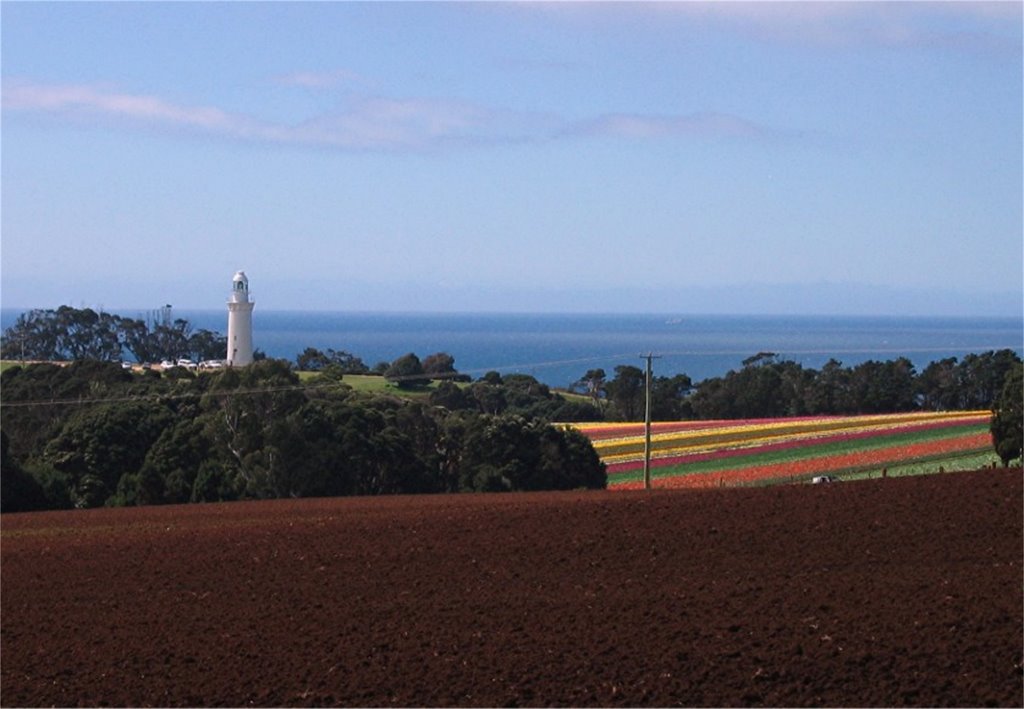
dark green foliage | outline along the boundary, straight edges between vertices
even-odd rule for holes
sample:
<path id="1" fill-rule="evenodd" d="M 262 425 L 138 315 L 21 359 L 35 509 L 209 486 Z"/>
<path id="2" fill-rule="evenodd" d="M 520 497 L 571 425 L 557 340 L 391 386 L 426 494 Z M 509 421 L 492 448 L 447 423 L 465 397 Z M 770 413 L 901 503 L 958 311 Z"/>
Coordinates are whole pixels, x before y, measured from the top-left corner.
<path id="1" fill-rule="evenodd" d="M 463 388 L 450 381 L 441 382 L 428 398 L 433 406 L 440 406 L 450 411 L 475 411 L 486 414 L 514 414 L 529 418 L 536 418 L 548 421 L 569 422 L 593 421 L 602 420 L 603 416 L 599 408 L 593 404 L 567 399 L 530 375 L 510 374 L 503 378 L 494 373 Z"/>
<path id="2" fill-rule="evenodd" d="M 447 382 L 440 390 L 450 404 L 461 395 L 470 408 L 455 414 L 441 404 L 353 392 L 349 387 L 304 387 L 286 361 L 264 359 L 249 366 L 177 380 L 145 378 L 124 373 L 119 366 L 85 363 L 71 367 L 15 368 L 5 375 L 3 487 L 5 510 L 50 507 L 151 504 L 287 497 L 600 487 L 607 482 L 603 467 L 586 438 L 531 418 L 480 415 L 469 390 Z M 531 376 L 517 375 L 478 385 L 495 389 L 521 409 L 542 410 L 567 404 Z M 7 392 L 43 398 L 21 409 L 7 406 Z M 9 422 L 22 438 L 20 461 L 6 436 Z M 45 405 L 46 394 L 80 394 L 65 405 Z M 42 423 L 49 433 L 35 436 L 30 427 Z"/>
<path id="3" fill-rule="evenodd" d="M 316 348 L 308 347 L 296 357 L 296 368 L 301 371 L 314 372 L 319 371 L 328 365 L 330 361 L 326 354 Z"/>
<path id="4" fill-rule="evenodd" d="M 481 413 L 490 414 L 500 414 L 507 408 L 505 389 L 498 378 L 500 383 L 493 383 L 493 381 L 481 380 L 474 383 L 469 387 L 469 392 Z"/>
<path id="5" fill-rule="evenodd" d="M 194 483 L 191 498 L 191 502 L 210 502 L 229 501 L 238 499 L 239 495 L 234 483 L 234 479 L 226 465 L 218 460 L 208 460 L 201 465 Z"/>
<path id="6" fill-rule="evenodd" d="M 91 310 L 62 306 L 56 310 L 33 310 L 21 315 L 13 326 L 4 333 L 0 356 L 6 359 L 26 360 L 79 360 L 120 361 L 129 352 L 138 362 L 155 362 L 164 359 L 174 360 L 186 356 L 198 360 L 223 358 L 226 351 L 226 337 L 203 329 L 193 334 L 189 323 L 182 319 L 170 320 L 169 311 L 164 321 L 150 325 L 143 321 Z"/>
<path id="7" fill-rule="evenodd" d="M 34 477 L 25 471 L 21 467 L 14 459 L 9 456 L 9 442 L 6 434 L 0 430 L 0 513 L 29 511 L 47 508 L 47 497 L 42 487 Z"/>
<path id="8" fill-rule="evenodd" d="M 882 362 L 871 360 L 847 369 L 834 359 L 827 362 L 821 370 L 805 369 L 797 363 L 762 357 L 749 358 L 748 365 L 738 372 L 730 371 L 723 377 L 710 378 L 700 383 L 688 400 L 694 416 L 702 419 L 771 417 L 798 415 L 890 413 L 919 410 L 972 409 L 991 408 L 1007 373 L 1020 359 L 1011 349 L 965 356 L 959 364 L 955 357 L 933 362 L 918 376 L 910 360 L 903 358 Z"/>
<path id="9" fill-rule="evenodd" d="M 408 353 L 395 360 L 384 373 L 385 378 L 400 388 L 407 389 L 423 386 L 429 383 L 429 378 L 424 375 L 424 369 L 420 360 L 414 353 Z"/>
<path id="10" fill-rule="evenodd" d="M 227 337 L 205 329 L 200 329 L 189 337 L 187 343 L 187 354 L 193 361 L 198 362 L 205 360 L 217 360 L 225 358 L 227 347 Z"/>
<path id="11" fill-rule="evenodd" d="M 42 460 L 68 478 L 72 501 L 76 507 L 92 507 L 104 505 L 114 495 L 123 474 L 135 475 L 141 468 L 147 452 L 173 418 L 169 409 L 160 405 L 129 402 L 117 402 L 84 408 L 72 415 L 56 437 L 50 440 L 43 452 Z"/>
<path id="12" fill-rule="evenodd" d="M 954 356 L 937 361 L 931 362 L 917 377 L 916 388 L 922 408 L 939 411 L 957 409 L 959 404 L 959 393 L 957 383 L 957 360 Z"/>
<path id="13" fill-rule="evenodd" d="M 991 430 L 995 451 L 1005 466 L 1014 460 L 1021 459 L 1024 452 L 1024 367 L 1017 361 L 1007 373 L 1001 393 L 995 407 L 991 425 Z"/>
<path id="14" fill-rule="evenodd" d="M 461 387 L 450 381 L 444 381 L 434 390 L 429 394 L 429 401 L 432 405 L 443 407 L 451 411 L 463 410 L 475 407 L 476 402 L 473 396 Z"/>
<path id="15" fill-rule="evenodd" d="M 914 389 L 915 374 L 913 364 L 906 358 L 883 362 L 868 361 L 853 368 L 850 378 L 850 398 L 857 403 L 855 413 L 886 413 L 910 411 L 916 408 Z"/>
<path id="16" fill-rule="evenodd" d="M 645 372 L 637 367 L 629 365 L 620 365 L 615 367 L 616 376 L 613 380 L 607 383 L 605 387 L 613 407 L 613 418 L 626 421 L 638 421 L 643 419 L 645 407 Z"/>
<path id="17" fill-rule="evenodd" d="M 296 357 L 296 368 L 301 371 L 322 371 L 330 367 L 334 367 L 343 374 L 365 374 L 370 370 L 361 359 L 347 352 L 334 350 L 329 348 L 326 353 L 311 347 L 306 349 Z"/>
<path id="18" fill-rule="evenodd" d="M 435 378 L 456 374 L 456 370 L 454 366 L 455 359 L 448 353 L 440 352 L 426 356 L 422 362 L 423 372 Z"/>
<path id="19" fill-rule="evenodd" d="M 958 409 L 981 409 L 992 408 L 1003 388 L 1007 376 L 1013 368 L 1022 362 L 1013 350 L 1004 349 L 980 354 L 967 354 L 957 368 L 957 387 L 959 391 Z"/>
<path id="20" fill-rule="evenodd" d="M 693 387 L 692 379 L 684 374 L 678 374 L 672 377 L 652 377 L 651 408 L 652 420 L 665 421 L 680 420 L 692 417 L 692 408 L 688 400 Z M 573 420 L 560 418 L 559 421 Z"/>
<path id="21" fill-rule="evenodd" d="M 203 424 L 199 419 L 191 418 L 181 418 L 164 430 L 148 451 L 142 466 L 135 478 L 136 485 L 134 498 L 125 500 L 125 504 L 147 504 L 184 503 L 190 501 L 197 476 L 201 467 L 212 455 L 209 439 L 203 435 Z"/>
<path id="22" fill-rule="evenodd" d="M 83 359 L 64 367 L 47 364 L 9 367 L 0 377 L 3 399 L 0 420 L 4 440 L 0 476 L 3 510 L 337 495 L 588 488 L 606 485 L 606 472 L 586 437 L 546 422 L 599 420 L 604 417 L 639 420 L 644 408 L 644 372 L 635 366 L 619 365 L 611 382 L 594 369 L 579 382 L 594 403 L 563 397 L 530 375 L 489 373 L 465 387 L 447 380 L 418 400 L 357 393 L 340 381 L 349 368 L 362 363 L 343 352 L 307 350 L 303 355 L 321 375 L 304 386 L 287 361 L 262 359 L 249 366 L 195 376 L 179 367 L 169 376 L 132 374 L 117 363 Z M 848 369 L 831 360 L 819 372 L 764 352 L 749 359 L 741 370 L 694 385 L 686 375 L 654 376 L 651 385 L 653 418 L 660 420 L 688 418 L 738 418 L 914 410 L 918 408 L 994 407 L 993 440 L 1004 462 L 1021 455 L 1021 358 L 1006 350 L 933 363 L 918 376 L 908 359 L 866 363 Z M 411 353 L 391 364 L 397 384 L 426 382 L 425 366 Z M 159 325 L 164 347 L 191 340 L 186 322 Z M 453 373 L 454 359 L 440 352 L 427 359 L 433 374 Z M 75 332 L 96 335 L 109 320 L 93 312 Z M 24 328 L 39 324 L 26 317 Z"/>
<path id="23" fill-rule="evenodd" d="M 579 380 L 572 385 L 571 389 L 581 391 L 591 397 L 597 406 L 606 393 L 606 374 L 605 370 L 601 368 L 588 370 Z"/>
<path id="24" fill-rule="evenodd" d="M 461 490 L 496 491 L 589 488 L 603 488 L 607 482 L 606 472 L 589 441 L 578 432 L 555 427 L 538 420 L 530 420 L 515 416 L 496 416 L 484 415 L 465 421 L 460 433 L 462 455 L 458 462 L 458 479 Z"/>

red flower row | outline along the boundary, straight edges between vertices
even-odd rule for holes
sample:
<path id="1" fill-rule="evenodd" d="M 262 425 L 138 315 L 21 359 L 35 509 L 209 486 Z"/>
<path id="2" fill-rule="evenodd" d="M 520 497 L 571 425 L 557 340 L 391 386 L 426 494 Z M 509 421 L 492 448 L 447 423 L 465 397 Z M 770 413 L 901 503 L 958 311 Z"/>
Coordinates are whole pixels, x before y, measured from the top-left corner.
<path id="1" fill-rule="evenodd" d="M 896 433 L 918 432 L 967 425 L 976 425 L 976 420 L 950 419 L 935 421 L 929 421 L 917 424 L 910 423 L 905 426 L 882 431 L 870 429 L 834 433 L 808 439 L 807 437 L 739 448 L 727 448 L 697 453 L 683 453 L 672 456 L 652 458 L 651 467 L 661 467 L 712 460 L 756 455 L 768 452 L 821 445 L 844 441 L 861 440 Z M 609 474 L 622 473 L 643 468 L 643 459 L 637 459 L 606 465 Z"/>
<path id="2" fill-rule="evenodd" d="M 968 435 L 824 457 L 809 458 L 790 462 L 719 471 L 712 473 L 656 478 L 654 482 L 655 487 L 672 488 L 697 488 L 736 484 L 861 468 L 866 468 L 972 450 L 981 449 L 991 445 L 990 433 L 982 432 Z M 642 489 L 642 481 L 630 481 L 619 484 L 609 483 L 619 489 Z"/>

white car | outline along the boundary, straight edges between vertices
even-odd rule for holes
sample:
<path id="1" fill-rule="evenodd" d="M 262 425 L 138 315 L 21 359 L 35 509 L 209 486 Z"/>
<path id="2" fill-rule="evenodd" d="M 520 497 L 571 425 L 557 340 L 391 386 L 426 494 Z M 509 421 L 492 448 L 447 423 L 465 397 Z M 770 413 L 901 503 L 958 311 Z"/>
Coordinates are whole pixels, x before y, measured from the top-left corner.
<path id="1" fill-rule="evenodd" d="M 812 477 L 812 484 L 821 484 L 839 482 L 839 478 L 832 475 L 823 475 L 819 476 Z"/>

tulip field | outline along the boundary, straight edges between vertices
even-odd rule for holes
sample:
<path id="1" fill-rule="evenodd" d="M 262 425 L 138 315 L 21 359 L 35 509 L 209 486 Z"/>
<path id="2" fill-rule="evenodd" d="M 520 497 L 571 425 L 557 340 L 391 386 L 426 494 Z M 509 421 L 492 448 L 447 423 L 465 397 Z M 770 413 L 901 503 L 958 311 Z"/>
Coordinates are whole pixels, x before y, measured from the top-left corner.
<path id="1" fill-rule="evenodd" d="M 651 424 L 651 474 L 653 487 L 692 488 L 794 482 L 825 474 L 846 478 L 886 474 L 895 475 L 983 467 L 998 460 L 993 451 L 989 427 L 991 411 L 959 411 L 877 415 L 800 417 L 782 419 L 663 422 Z M 644 429 L 643 423 L 590 423 L 573 425 L 589 438 L 608 469 L 608 488 L 626 489 L 643 487 Z"/>

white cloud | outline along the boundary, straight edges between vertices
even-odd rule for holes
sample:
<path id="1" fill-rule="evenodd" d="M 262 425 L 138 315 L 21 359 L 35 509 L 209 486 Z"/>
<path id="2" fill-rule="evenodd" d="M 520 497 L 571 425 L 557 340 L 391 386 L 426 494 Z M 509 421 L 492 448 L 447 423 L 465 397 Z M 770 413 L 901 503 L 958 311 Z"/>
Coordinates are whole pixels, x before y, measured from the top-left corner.
<path id="1" fill-rule="evenodd" d="M 758 42 L 839 50 L 872 47 L 966 52 L 1004 57 L 1021 52 L 1022 3 L 1009 1 L 984 2 L 969 0 L 918 1 L 895 2 L 887 0 L 705 0 L 670 0 L 666 1 L 609 3 L 595 2 L 511 3 L 512 11 L 543 13 L 544 17 L 588 28 L 596 24 L 605 28 L 646 22 L 660 28 L 671 27 L 681 32 L 703 28 L 738 34 Z"/>
<path id="2" fill-rule="evenodd" d="M 46 85 L 23 82 L 5 81 L 3 88 L 3 110 L 38 111 L 59 114 L 86 114 L 116 116 L 149 122 L 186 126 L 209 131 L 238 130 L 238 119 L 219 109 L 211 107 L 194 107 L 175 105 L 154 96 L 119 93 L 92 86 L 82 85 Z"/>
<path id="3" fill-rule="evenodd" d="M 565 134 L 651 139 L 676 136 L 700 138 L 763 138 L 780 137 L 782 133 L 734 115 L 712 112 L 703 112 L 684 115 L 672 115 L 658 116 L 620 113 L 608 114 L 567 127 Z"/>
<path id="4" fill-rule="evenodd" d="M 841 48 L 872 46 L 896 48 L 931 48 L 1004 54 L 1008 51 L 1019 52 L 1021 47 L 1020 26 L 1023 6 L 1017 2 L 899 2 L 834 0 L 821 2 L 685 2 L 653 3 L 650 7 L 696 21 L 729 28 L 763 41 Z"/>
<path id="5" fill-rule="evenodd" d="M 292 86 L 313 89 L 324 89 L 347 85 L 366 85 L 371 83 L 357 73 L 344 70 L 336 70 L 327 72 L 296 72 L 278 76 L 273 79 L 275 83 L 285 86 Z"/>
<path id="6" fill-rule="evenodd" d="M 176 104 L 153 95 L 124 93 L 105 87 L 89 85 L 50 85 L 21 81 L 5 81 L 3 88 L 3 108 L 5 112 L 32 112 L 82 120 L 125 121 L 154 129 L 172 129 L 245 141 L 333 148 L 358 151 L 427 151 L 446 147 L 533 142 L 570 137 L 608 137 L 632 139 L 654 139 L 676 137 L 707 139 L 730 137 L 768 138 L 777 133 L 737 116 L 713 112 L 678 115 L 607 114 L 592 119 L 568 123 L 554 115 L 514 111 L 451 99 L 366 97 L 349 100 L 340 110 L 322 114 L 296 125 L 276 123 L 214 107 Z"/>

